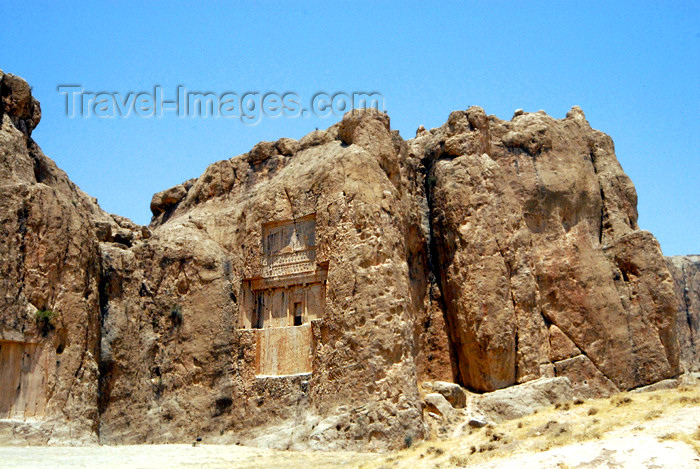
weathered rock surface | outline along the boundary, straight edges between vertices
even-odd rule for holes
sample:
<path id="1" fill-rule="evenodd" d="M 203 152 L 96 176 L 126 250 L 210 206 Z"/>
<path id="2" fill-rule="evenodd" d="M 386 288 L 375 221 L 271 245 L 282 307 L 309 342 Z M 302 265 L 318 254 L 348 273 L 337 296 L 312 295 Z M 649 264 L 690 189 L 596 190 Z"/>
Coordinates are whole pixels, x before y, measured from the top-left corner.
<path id="1" fill-rule="evenodd" d="M 573 108 L 564 120 L 556 120 L 543 113 L 517 113 L 511 121 L 502 121 L 475 107 L 452 113 L 446 124 L 409 142 L 410 152 L 426 162 L 425 186 L 429 200 L 435 271 L 444 299 L 448 329 L 456 351 L 457 379 L 469 388 L 488 391 L 537 378 L 550 358 L 550 331 L 564 334 L 616 388 L 627 389 L 650 383 L 679 373 L 678 347 L 675 335 L 675 305 L 671 279 L 654 236 L 637 228 L 636 191 L 615 158 L 612 141 L 607 135 L 591 129 L 580 108 Z"/>
<path id="2" fill-rule="evenodd" d="M 428 434 L 419 382 L 443 382 L 425 402 L 445 411 L 464 405 L 461 385 L 473 391 L 491 391 L 527 383 L 511 413 L 579 395 L 599 395 L 646 385 L 679 374 L 678 307 L 672 278 L 655 238 L 637 227 L 635 189 L 615 158 L 611 138 L 591 128 L 578 107 L 560 120 L 538 113 L 517 112 L 511 121 L 502 121 L 477 108 L 453 112 L 442 128 L 418 131 L 416 139 L 403 141 L 385 113 L 370 111 L 349 112 L 339 123 L 296 140 L 257 143 L 248 153 L 209 165 L 203 175 L 154 195 L 151 205 L 154 217 L 148 229 L 103 211 L 44 156 L 29 136 L 41 113 L 22 79 L 0 73 L 0 183 L 3 187 L 0 292 L 5 303 L 0 318 L 0 353 L 3 369 L 0 385 L 42 390 L 0 400 L 9 412 L 22 404 L 24 413 L 0 428 L 0 441 L 138 443 L 190 442 L 197 437 L 220 443 L 242 443 L 286 449 L 399 448 Z M 31 351 L 36 374 L 23 372 L 15 352 Z M 40 417 L 36 425 L 26 426 L 29 409 Z M 506 401 L 490 397 L 494 409 Z"/>
<path id="3" fill-rule="evenodd" d="M 0 120 L 6 115 L 10 122 L 15 128 L 29 137 L 34 129 L 38 124 L 41 118 L 41 111 L 39 102 L 31 96 L 31 88 L 27 82 L 21 78 L 11 74 L 4 74 L 0 69 Z"/>
<path id="4" fill-rule="evenodd" d="M 451 404 L 442 394 L 438 393 L 432 393 L 425 396 L 424 400 L 426 405 L 426 410 L 430 412 L 434 412 L 443 417 L 444 418 L 449 418 L 455 416 L 455 409 Z"/>
<path id="5" fill-rule="evenodd" d="M 674 281 L 675 291 L 679 304 L 679 308 L 677 316 L 677 327 L 680 350 L 680 358 L 685 370 L 691 372 L 700 370 L 700 256 L 693 255 L 689 256 L 666 257 L 667 264 Z"/>
<path id="6" fill-rule="evenodd" d="M 555 378 L 543 378 L 519 385 L 484 394 L 479 400 L 478 405 L 479 409 L 486 414 L 488 418 L 496 422 L 518 418 L 531 414 L 542 408 L 555 404 L 562 404 L 572 400 L 574 395 L 571 383 L 568 378 L 562 377 Z"/>
<path id="7" fill-rule="evenodd" d="M 569 337 L 564 334 L 556 325 L 552 324 L 549 328 L 549 346 L 550 344 L 549 359 L 553 362 L 564 360 L 579 355 L 580 351 Z"/>
<path id="8" fill-rule="evenodd" d="M 115 221 L 99 209 L 95 200 L 81 192 L 54 163 L 44 155 L 29 135 L 40 119 L 39 103 L 31 97 L 29 85 L 20 78 L 0 72 L 0 220 L 0 354 L 2 362 L 0 366 L 0 418 L 11 418 L 0 427 L 0 442 L 25 443 L 44 443 L 57 441 L 96 442 L 98 425 L 97 386 L 100 331 L 99 286 L 100 279 L 99 248 L 94 224 L 96 220 L 116 225 Z M 38 420 L 28 425 L 23 420 L 30 417 Z"/>
<path id="9" fill-rule="evenodd" d="M 422 387 L 431 391 L 434 393 L 440 393 L 454 408 L 461 408 L 465 407 L 467 400 L 466 394 L 462 387 L 455 383 L 438 381 L 430 382 L 429 381 L 422 383 Z"/>
<path id="10" fill-rule="evenodd" d="M 555 373 L 557 377 L 567 377 L 571 381 L 573 391 L 576 397 L 585 398 L 592 398 L 605 397 L 621 390 L 599 370 L 587 356 L 581 355 L 555 362 Z"/>
<path id="11" fill-rule="evenodd" d="M 235 434 L 236 440 L 257 439 L 254 427 L 279 425 L 311 415 L 346 414 L 336 437 L 371 445 L 402 445 L 407 434 L 416 439 L 424 436 L 415 365 L 414 324 L 424 304 L 417 301 L 411 274 L 412 254 L 407 248 L 409 233 L 420 236 L 417 215 L 409 215 L 409 195 L 399 186 L 398 156 L 385 114 L 340 126 L 346 141 L 333 140 L 328 132 L 319 131 L 301 141 L 292 157 L 277 154 L 277 144 L 258 144 L 251 153 L 213 164 L 169 212 L 155 211 L 151 238 L 130 250 L 102 249 L 109 301 L 104 312 L 101 439 L 106 442 L 176 441 L 200 434 Z M 249 334 L 238 329 L 242 279 L 255 277 L 261 261 L 261 229 L 266 223 L 299 218 L 315 213 L 317 264 L 329 263 L 326 304 L 313 357 L 313 375 L 304 388 L 287 384 L 274 392 L 254 375 L 255 345 Z M 173 307 L 181 311 L 181 323 L 170 320 Z M 376 150 L 368 142 L 380 142 Z"/>

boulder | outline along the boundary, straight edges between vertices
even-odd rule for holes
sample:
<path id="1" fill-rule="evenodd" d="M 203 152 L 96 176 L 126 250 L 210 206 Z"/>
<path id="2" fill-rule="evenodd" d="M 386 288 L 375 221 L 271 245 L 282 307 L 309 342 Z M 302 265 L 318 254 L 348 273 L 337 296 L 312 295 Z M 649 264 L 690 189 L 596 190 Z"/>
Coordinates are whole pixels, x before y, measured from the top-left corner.
<path id="1" fill-rule="evenodd" d="M 442 394 L 438 393 L 432 393 L 425 396 L 424 401 L 426 405 L 426 409 L 430 412 L 436 413 L 440 415 L 444 418 L 448 419 L 452 417 L 456 414 L 455 410 L 452 406 Z"/>
<path id="2" fill-rule="evenodd" d="M 105 221 L 95 221 L 95 231 L 99 241 L 102 242 L 111 242 L 113 239 L 113 233 L 112 235 L 113 226 L 111 222 Z"/>
<path id="3" fill-rule="evenodd" d="M 167 211 L 180 202 L 187 194 L 187 190 L 183 184 L 180 184 L 159 193 L 153 195 L 150 207 L 154 216 Z"/>
<path id="4" fill-rule="evenodd" d="M 478 418 L 470 418 L 467 423 L 469 427 L 474 428 L 482 428 L 487 425 L 488 425 L 489 422 L 487 420 Z"/>
<path id="5" fill-rule="evenodd" d="M 276 148 L 280 155 L 291 156 L 297 151 L 299 144 L 296 140 L 289 138 L 280 138 L 276 143 Z"/>
<path id="6" fill-rule="evenodd" d="M 467 398 L 466 394 L 462 387 L 455 383 L 439 381 L 432 382 L 426 382 L 422 384 L 423 387 L 444 396 L 447 401 L 455 408 L 461 408 L 465 407 Z"/>
<path id="7" fill-rule="evenodd" d="M 39 102 L 31 95 L 31 88 L 27 82 L 21 78 L 11 74 L 3 73 L 0 69 L 0 119 L 3 115 L 7 115 L 14 127 L 29 137 L 34 129 L 38 124 L 41 118 L 41 111 Z"/>
<path id="8" fill-rule="evenodd" d="M 331 142 L 334 140 L 330 133 L 324 130 L 317 130 L 310 133 L 302 138 L 295 147 L 297 151 L 302 151 L 307 149 L 311 147 L 323 145 Z"/>
<path id="9" fill-rule="evenodd" d="M 277 153 L 277 147 L 275 142 L 262 141 L 255 145 L 250 151 L 248 155 L 247 160 L 250 164 L 257 164 L 262 162 L 268 159 L 272 156 Z"/>
<path id="10" fill-rule="evenodd" d="M 631 390 L 630 393 L 641 393 L 657 391 L 662 390 L 674 389 L 678 387 L 681 383 L 681 379 L 670 379 L 662 380 L 656 383 Z"/>
<path id="11" fill-rule="evenodd" d="M 519 418 L 533 413 L 541 409 L 554 404 L 569 402 L 573 399 L 573 389 L 570 380 L 565 377 L 556 377 L 554 378 L 543 378 L 523 384 L 483 394 L 477 404 L 478 408 L 490 419 L 497 422 Z"/>

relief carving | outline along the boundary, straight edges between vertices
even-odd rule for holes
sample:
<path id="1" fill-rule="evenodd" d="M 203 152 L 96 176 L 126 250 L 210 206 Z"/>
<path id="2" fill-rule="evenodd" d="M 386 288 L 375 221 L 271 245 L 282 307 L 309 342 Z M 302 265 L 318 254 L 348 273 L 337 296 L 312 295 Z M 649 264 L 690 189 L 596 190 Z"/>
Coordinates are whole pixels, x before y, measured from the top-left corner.
<path id="1" fill-rule="evenodd" d="M 315 214 L 300 219 L 271 223 L 262 227 L 262 253 L 260 277 L 243 280 L 239 324 L 241 329 L 256 329 L 256 375 L 279 375 L 311 371 L 312 336 L 310 326 L 311 321 L 322 317 L 325 303 L 327 268 L 316 264 Z"/>

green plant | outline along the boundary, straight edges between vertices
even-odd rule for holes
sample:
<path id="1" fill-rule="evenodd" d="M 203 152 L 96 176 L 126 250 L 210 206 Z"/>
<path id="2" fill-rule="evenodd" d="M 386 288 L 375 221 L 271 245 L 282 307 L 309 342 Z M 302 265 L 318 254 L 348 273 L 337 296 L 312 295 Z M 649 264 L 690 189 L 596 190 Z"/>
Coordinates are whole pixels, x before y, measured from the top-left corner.
<path id="1" fill-rule="evenodd" d="M 406 448 L 410 448 L 411 447 L 413 443 L 413 439 L 411 435 L 406 435 L 404 439 L 405 446 Z"/>
<path id="2" fill-rule="evenodd" d="M 38 322 L 40 321 L 49 322 L 50 322 L 55 315 L 56 313 L 50 310 L 37 310 L 35 313 L 35 317 Z"/>
<path id="3" fill-rule="evenodd" d="M 39 329 L 44 337 L 51 331 L 55 329 L 54 320 L 57 313 L 53 311 L 49 310 L 37 310 L 35 313 L 35 320 Z"/>

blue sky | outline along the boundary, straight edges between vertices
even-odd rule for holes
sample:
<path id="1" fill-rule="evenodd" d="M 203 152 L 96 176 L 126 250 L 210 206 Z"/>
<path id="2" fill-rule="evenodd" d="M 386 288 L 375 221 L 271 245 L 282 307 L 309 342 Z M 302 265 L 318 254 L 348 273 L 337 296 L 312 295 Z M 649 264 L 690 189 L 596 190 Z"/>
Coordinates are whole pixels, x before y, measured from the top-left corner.
<path id="1" fill-rule="evenodd" d="M 443 124 L 451 111 L 477 105 L 503 119 L 510 119 L 514 109 L 543 110 L 561 119 L 573 104 L 582 106 L 591 125 L 613 136 L 619 161 L 637 186 L 641 227 L 655 233 L 666 255 L 700 253 L 700 184 L 700 2 L 526 2 L 475 2 L 453 3 L 324 2 L 314 3 L 284 2 L 238 3 L 190 2 L 26 2 L 20 7 L 14 2 L 0 0 L 0 17 L 5 18 L 1 31 L 0 69 L 26 78 L 42 105 L 43 120 L 32 136 L 84 191 L 97 198 L 104 209 L 147 224 L 151 194 L 201 174 L 209 163 L 248 151 L 257 141 L 300 136 L 335 123 L 339 117 L 262 118 L 253 126 L 231 118 L 179 118 L 173 113 L 157 118 L 129 118 L 65 117 L 65 97 L 56 88 L 63 84 L 80 84 L 85 91 L 140 92 L 161 85 L 166 99 L 175 95 L 178 84 L 190 90 L 222 92 L 294 92 L 305 102 L 317 92 L 377 91 L 382 94 L 393 125 L 405 139 L 412 138 L 419 124 L 431 128 Z"/>

